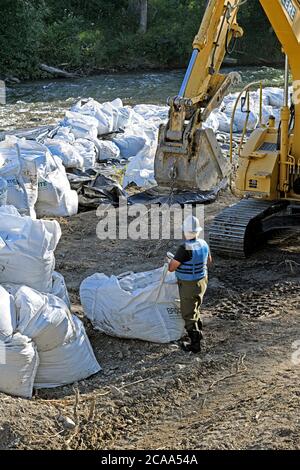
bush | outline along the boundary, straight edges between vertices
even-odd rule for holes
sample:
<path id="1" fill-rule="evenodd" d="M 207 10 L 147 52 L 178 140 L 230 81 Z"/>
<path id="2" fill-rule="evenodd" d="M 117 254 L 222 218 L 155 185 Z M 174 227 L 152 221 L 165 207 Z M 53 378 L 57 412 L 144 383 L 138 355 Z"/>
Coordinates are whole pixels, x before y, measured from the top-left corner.
<path id="1" fill-rule="evenodd" d="M 16 75 L 22 78 L 34 78 L 41 75 L 37 63 L 43 62 L 53 66 L 62 66 L 70 70 L 81 70 L 85 73 L 95 72 L 103 68 L 113 68 L 128 69 L 185 67 L 190 57 L 193 39 L 199 27 L 207 0 L 149 0 L 149 26 L 146 34 L 138 34 L 138 0 L 63 0 L 0 0 L 2 18 L 0 29 L 0 70 L 7 75 Z M 254 64 L 277 62 L 282 59 L 281 48 L 270 25 L 261 8 L 258 0 L 253 0 L 241 7 L 239 18 L 240 24 L 245 28 L 245 37 L 238 42 L 237 50 L 234 56 L 239 59 L 239 63 Z M 259 42 L 259 55 L 257 48 Z"/>
<path id="2" fill-rule="evenodd" d="M 47 12 L 45 5 L 43 0 L 38 2 L 34 1 L 14 0 L 1 0 L 0 46 L 0 69 L 7 75 L 12 75 L 16 74 L 21 78 L 31 78 L 37 75 L 38 53 L 39 42 L 43 31 L 43 19 Z"/>

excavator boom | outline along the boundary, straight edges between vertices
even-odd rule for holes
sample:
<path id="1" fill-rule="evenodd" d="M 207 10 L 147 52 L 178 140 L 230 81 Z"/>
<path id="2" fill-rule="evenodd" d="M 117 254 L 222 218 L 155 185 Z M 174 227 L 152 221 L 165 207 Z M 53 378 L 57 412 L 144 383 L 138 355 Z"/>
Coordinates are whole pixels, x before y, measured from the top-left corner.
<path id="1" fill-rule="evenodd" d="M 236 72 L 225 76 L 219 72 L 226 53 L 230 52 L 231 42 L 242 36 L 243 32 L 237 22 L 237 14 L 242 0 L 209 0 L 199 31 L 194 40 L 192 56 L 178 96 L 169 99 L 170 110 L 168 124 L 160 127 L 159 142 L 155 162 L 155 176 L 157 183 L 161 186 L 170 186 L 185 189 L 194 189 L 209 190 L 221 180 L 228 176 L 231 169 L 229 163 L 223 156 L 213 131 L 209 129 L 203 129 L 203 123 L 209 116 L 213 109 L 219 106 L 231 85 L 239 81 L 239 76 Z"/>

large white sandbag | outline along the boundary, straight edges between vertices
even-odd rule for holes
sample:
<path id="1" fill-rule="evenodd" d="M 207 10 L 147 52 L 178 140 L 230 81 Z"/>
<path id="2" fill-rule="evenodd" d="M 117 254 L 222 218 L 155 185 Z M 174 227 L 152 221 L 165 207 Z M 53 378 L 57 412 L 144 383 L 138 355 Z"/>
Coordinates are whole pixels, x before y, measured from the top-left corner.
<path id="1" fill-rule="evenodd" d="M 54 271 L 52 277 L 52 288 L 50 294 L 62 300 L 65 304 L 68 309 L 71 310 L 71 304 L 67 288 L 64 277 L 59 273 Z M 13 311 L 14 307 L 14 299 L 19 289 L 23 286 L 19 284 L 7 283 L 3 283 L 2 286 L 6 292 L 10 294 L 12 303 L 11 312 Z M 3 302 L 5 297 L 1 297 L 1 291 L 0 293 L 0 306 L 1 304 L 1 298 Z M 16 319 L 13 323 L 13 330 L 15 330 L 16 324 Z M 1 313 L 0 315 L 0 326 L 1 324 Z M 1 335 L 1 325 L 0 327 L 0 337 Z M 4 319 L 5 317 L 4 313 L 3 315 Z"/>
<path id="2" fill-rule="evenodd" d="M 12 336 L 16 326 L 16 314 L 15 310 L 13 297 L 0 285 L 0 342 L 3 341 L 8 337 Z M 0 360 L 1 363 L 1 357 Z"/>
<path id="3" fill-rule="evenodd" d="M 127 159 L 136 155 L 144 148 L 147 142 L 146 138 L 142 136 L 130 135 L 125 135 L 120 137 L 113 139 L 114 144 L 119 148 L 120 154 L 122 158 Z"/>
<path id="4" fill-rule="evenodd" d="M 75 137 L 72 131 L 72 128 L 70 127 L 63 127 L 61 126 L 56 129 L 54 139 L 57 140 L 63 141 L 71 144 L 75 143 L 76 138 Z"/>
<path id="5" fill-rule="evenodd" d="M 38 369 L 35 381 L 35 387 L 40 388 L 50 388 L 64 385 L 79 381 L 99 372 L 101 368 L 96 359 L 83 325 L 79 319 L 74 316 L 75 331 L 74 338 L 69 342 L 50 351 L 40 352 L 40 365 Z"/>
<path id="6" fill-rule="evenodd" d="M 58 205 L 54 206 L 52 203 L 48 203 L 44 201 L 40 203 L 39 201 L 36 205 L 36 212 L 39 217 L 70 217 L 77 214 L 78 212 L 79 201 L 77 192 L 73 190 L 69 190 L 64 193 L 61 198 Z"/>
<path id="7" fill-rule="evenodd" d="M 7 204 L 7 198 L 8 192 L 7 181 L 4 179 L 0 177 L 0 206 L 3 206 Z M 1 163 L 0 165 L 1 167 Z"/>
<path id="8" fill-rule="evenodd" d="M 45 295 L 24 286 L 17 291 L 15 298 L 15 303 L 18 320 L 17 328 L 20 333 L 32 339 L 36 345 L 39 353 L 55 349 L 65 343 L 71 341 L 76 333 L 72 315 L 64 302 L 60 299 L 52 294 Z"/>
<path id="9" fill-rule="evenodd" d="M 55 264 L 54 252 L 61 236 L 61 230 L 58 222 L 47 220 L 34 220 L 27 216 L 21 217 L 17 210 L 11 206 L 0 207 L 0 283 L 9 283 L 26 285 L 41 292 L 51 292 L 52 286 L 52 275 L 54 270 Z"/>
<path id="10" fill-rule="evenodd" d="M 67 111 L 64 119 L 61 124 L 64 127 L 70 127 L 76 139 L 82 138 L 87 139 L 96 139 L 98 132 L 98 122 L 96 118 L 92 116 L 82 114 L 81 112 Z"/>
<path id="11" fill-rule="evenodd" d="M 154 177 L 154 162 L 157 144 L 157 142 L 153 143 L 154 145 L 150 144 L 146 144 L 142 150 L 138 154 L 133 157 L 129 159 L 129 161 L 123 181 L 123 187 L 126 188 L 129 184 L 133 183 L 140 187 L 148 188 L 157 184 Z"/>
<path id="12" fill-rule="evenodd" d="M 47 171 L 39 173 L 38 200 L 35 207 L 38 217 L 53 216 L 62 217 L 75 215 L 78 211 L 78 196 L 76 192 L 71 190 L 71 188 L 64 166 L 59 158 L 53 156 L 53 163 Z"/>
<path id="13" fill-rule="evenodd" d="M 114 159 L 119 159 L 120 155 L 120 150 L 119 148 L 114 142 L 110 141 L 102 140 L 98 140 L 97 145 L 99 150 L 98 159 L 100 161 L 104 161 Z"/>
<path id="14" fill-rule="evenodd" d="M 120 108 L 118 109 L 118 113 L 117 130 L 124 130 L 128 127 L 129 127 L 132 121 L 132 119 L 134 111 L 130 107 L 126 106 L 127 107 Z"/>
<path id="15" fill-rule="evenodd" d="M 218 131 L 220 126 L 218 118 L 216 113 L 214 112 L 212 112 L 208 118 L 203 124 L 203 129 L 211 128 L 214 132 L 216 132 Z"/>
<path id="16" fill-rule="evenodd" d="M 96 139 L 92 141 L 87 139 L 77 139 L 73 145 L 83 159 L 83 165 L 84 169 L 89 169 L 94 167 L 97 159 L 97 144 L 98 140 Z"/>
<path id="17" fill-rule="evenodd" d="M 165 106 L 151 105 L 139 104 L 141 105 L 137 105 L 133 108 L 134 112 L 142 116 L 145 120 L 154 122 L 158 125 L 163 122 L 166 122 L 168 118 L 169 111 L 169 107 Z"/>
<path id="18" fill-rule="evenodd" d="M 52 287 L 51 294 L 59 298 L 64 301 L 68 308 L 71 309 L 71 304 L 67 288 L 64 277 L 59 273 L 54 271 L 52 278 Z"/>
<path id="19" fill-rule="evenodd" d="M 130 275 L 123 277 L 108 277 L 103 274 L 96 274 L 83 281 L 80 288 L 80 295 L 85 314 L 97 329 L 107 334 L 123 338 L 133 338 L 160 343 L 165 343 L 180 339 L 184 332 L 184 323 L 178 307 L 178 288 L 175 275 L 166 272 L 166 267 L 152 271 Z"/>
<path id="20" fill-rule="evenodd" d="M 33 386 L 39 362 L 39 357 L 34 343 L 28 338 L 16 332 L 12 337 L 8 338 L 4 342 L 0 341 L 0 391 L 7 394 L 25 398 L 32 398 Z"/>
<path id="21" fill-rule="evenodd" d="M 110 133 L 116 131 L 118 128 L 118 120 L 120 125 L 122 123 L 119 119 L 119 111 L 123 106 L 122 102 L 119 98 L 110 103 L 109 102 L 101 104 L 91 98 L 87 100 L 80 100 L 77 104 L 73 106 L 72 111 L 83 115 L 89 117 L 91 117 L 97 121 L 97 129 L 98 135 L 102 135 Z"/>
<path id="22" fill-rule="evenodd" d="M 83 168 L 84 164 L 84 160 L 76 148 L 72 144 L 68 142 L 64 142 L 63 140 L 59 140 L 55 138 L 56 139 L 47 139 L 44 143 L 49 150 L 51 151 L 52 155 L 59 157 L 62 161 L 63 165 L 67 168 Z"/>
<path id="23" fill-rule="evenodd" d="M 0 167 L 0 177 L 4 178 L 7 182 L 7 203 L 17 207 L 20 213 L 35 217 L 34 207 L 38 196 L 38 168 L 40 164 L 40 159 L 44 151 L 43 146 L 35 142 L 27 141 L 13 137 L 8 137 L 6 140 L 0 143 L 0 155 L 2 164 Z"/>
<path id="24" fill-rule="evenodd" d="M 280 108 L 283 106 L 284 102 L 284 91 L 282 88 L 270 87 L 265 87 L 263 91 L 265 97 L 267 97 L 269 105 L 276 108 Z"/>

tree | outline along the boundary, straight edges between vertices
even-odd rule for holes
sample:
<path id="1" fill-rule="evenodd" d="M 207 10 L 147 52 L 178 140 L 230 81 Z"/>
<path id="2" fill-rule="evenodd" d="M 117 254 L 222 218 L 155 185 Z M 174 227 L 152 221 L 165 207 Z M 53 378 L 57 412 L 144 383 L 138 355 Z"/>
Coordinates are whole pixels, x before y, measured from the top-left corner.
<path id="1" fill-rule="evenodd" d="M 134 15 L 140 21 L 138 22 L 139 26 L 138 30 L 141 34 L 145 34 L 147 32 L 148 24 L 148 0 L 128 0 L 128 11 L 129 13 Z"/>
<path id="2" fill-rule="evenodd" d="M 147 32 L 148 22 L 148 0 L 141 0 L 139 1 L 140 5 L 140 15 L 139 32 L 143 34 L 144 34 Z"/>

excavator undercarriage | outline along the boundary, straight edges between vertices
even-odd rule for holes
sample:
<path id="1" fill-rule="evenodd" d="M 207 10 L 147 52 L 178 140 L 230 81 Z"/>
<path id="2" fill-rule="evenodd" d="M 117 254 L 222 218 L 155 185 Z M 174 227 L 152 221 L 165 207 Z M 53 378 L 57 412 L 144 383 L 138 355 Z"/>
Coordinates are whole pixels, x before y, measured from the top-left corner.
<path id="1" fill-rule="evenodd" d="M 291 229 L 300 228 L 300 206 L 286 201 L 267 201 L 249 198 L 251 199 L 244 199 L 238 203 L 226 209 L 215 218 L 210 230 L 210 244 L 212 252 L 226 257 L 245 258 L 249 256 L 260 247 L 261 244 L 266 241 L 271 234 L 278 231 Z"/>

